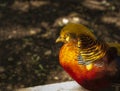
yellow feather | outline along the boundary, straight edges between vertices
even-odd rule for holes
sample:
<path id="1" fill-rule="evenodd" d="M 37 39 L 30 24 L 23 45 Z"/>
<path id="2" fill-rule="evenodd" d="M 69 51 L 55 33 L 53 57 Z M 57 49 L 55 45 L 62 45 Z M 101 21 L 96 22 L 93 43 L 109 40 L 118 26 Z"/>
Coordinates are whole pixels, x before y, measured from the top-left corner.
<path id="1" fill-rule="evenodd" d="M 95 35 L 91 32 L 91 30 L 86 27 L 85 26 L 81 24 L 70 23 L 66 25 L 61 31 L 60 35 L 64 35 L 63 36 L 68 33 L 70 33 L 68 32 L 76 34 L 77 38 L 78 37 L 83 34 L 87 35 L 94 39 L 96 39 Z"/>
<path id="2" fill-rule="evenodd" d="M 92 69 L 93 68 L 93 64 L 92 63 L 87 65 L 86 64 L 86 68 L 88 71 Z"/>

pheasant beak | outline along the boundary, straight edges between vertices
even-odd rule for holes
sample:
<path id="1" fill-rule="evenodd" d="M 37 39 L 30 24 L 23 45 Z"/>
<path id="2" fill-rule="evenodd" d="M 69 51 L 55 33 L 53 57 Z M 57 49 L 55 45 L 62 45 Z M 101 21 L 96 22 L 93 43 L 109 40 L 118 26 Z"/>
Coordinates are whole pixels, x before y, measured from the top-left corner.
<path id="1" fill-rule="evenodd" d="M 61 42 L 63 42 L 63 39 L 60 37 L 59 36 L 56 40 L 56 43 Z"/>

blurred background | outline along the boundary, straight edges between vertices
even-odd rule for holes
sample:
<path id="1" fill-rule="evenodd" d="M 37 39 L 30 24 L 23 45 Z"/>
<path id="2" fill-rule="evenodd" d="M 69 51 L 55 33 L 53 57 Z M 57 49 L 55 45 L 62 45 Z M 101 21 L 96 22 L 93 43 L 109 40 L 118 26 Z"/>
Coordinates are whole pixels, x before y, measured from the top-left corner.
<path id="1" fill-rule="evenodd" d="M 97 37 L 102 39 L 108 42 L 120 42 L 120 0 L 0 0 L 0 91 L 13 91 L 13 89 L 21 88 L 40 85 L 47 84 L 72 80 L 63 70 L 59 64 L 59 60 L 58 55 L 61 44 L 57 44 L 56 45 L 55 40 L 58 36 L 60 31 L 63 26 L 70 22 L 83 24 L 90 28 L 95 33 Z"/>

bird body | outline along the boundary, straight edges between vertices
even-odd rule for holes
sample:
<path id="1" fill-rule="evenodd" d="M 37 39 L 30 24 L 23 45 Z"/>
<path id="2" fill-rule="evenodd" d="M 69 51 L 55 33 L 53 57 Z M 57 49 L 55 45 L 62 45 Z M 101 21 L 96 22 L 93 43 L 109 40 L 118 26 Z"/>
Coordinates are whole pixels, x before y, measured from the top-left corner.
<path id="1" fill-rule="evenodd" d="M 66 44 L 61 48 L 60 53 L 60 54 L 59 58 L 61 66 L 62 66 L 69 75 L 81 85 L 85 88 L 92 90 L 100 89 L 99 88 L 100 85 L 102 89 L 103 88 L 109 85 L 110 85 L 110 81 L 108 80 L 111 80 L 107 77 L 107 73 L 105 73 L 106 69 L 106 65 L 104 64 L 100 64 L 100 66 L 95 64 L 95 66 L 93 63 L 92 70 L 90 67 L 90 70 L 86 68 L 86 65 L 82 65 L 78 64 L 78 62 L 76 58 L 77 54 L 76 51 L 78 50 L 76 46 L 75 47 L 74 42 L 71 42 Z"/>
<path id="2" fill-rule="evenodd" d="M 55 41 L 61 41 L 65 43 L 60 50 L 59 56 L 59 60 L 61 65 L 68 74 L 82 86 L 87 89 L 90 90 L 94 91 L 98 91 L 98 89 L 101 89 L 111 85 L 113 79 L 115 83 L 114 77 L 118 77 L 120 75 L 116 76 L 116 75 L 119 71 L 119 69 L 118 69 L 120 65 L 118 66 L 118 62 L 120 64 L 120 56 L 119 58 L 120 50 L 120 44 L 118 43 L 106 43 L 103 41 L 99 41 L 89 29 L 84 26 L 80 24 L 75 24 L 71 23 L 67 25 L 61 30 L 60 37 Z"/>

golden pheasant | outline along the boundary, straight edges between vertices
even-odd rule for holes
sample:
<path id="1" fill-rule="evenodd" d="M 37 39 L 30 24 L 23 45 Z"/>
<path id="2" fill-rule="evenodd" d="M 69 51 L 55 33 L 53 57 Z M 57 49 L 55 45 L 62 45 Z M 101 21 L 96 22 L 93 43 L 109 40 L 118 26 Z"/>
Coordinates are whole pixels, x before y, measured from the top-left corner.
<path id="1" fill-rule="evenodd" d="M 87 89 L 90 90 L 94 91 L 98 91 L 98 89 L 101 89 L 111 85 L 114 82 L 119 82 L 120 76 L 119 71 L 120 73 L 120 44 L 118 43 L 105 43 L 105 42 L 98 39 L 96 37 L 88 28 L 81 24 L 68 23 L 62 30 L 61 29 L 60 35 L 56 40 L 56 42 L 64 42 L 64 44 L 60 50 L 59 56 L 59 60 L 61 65 L 68 74 L 82 86 Z"/>

